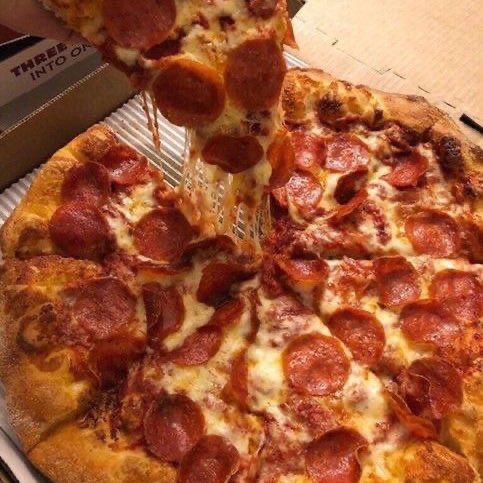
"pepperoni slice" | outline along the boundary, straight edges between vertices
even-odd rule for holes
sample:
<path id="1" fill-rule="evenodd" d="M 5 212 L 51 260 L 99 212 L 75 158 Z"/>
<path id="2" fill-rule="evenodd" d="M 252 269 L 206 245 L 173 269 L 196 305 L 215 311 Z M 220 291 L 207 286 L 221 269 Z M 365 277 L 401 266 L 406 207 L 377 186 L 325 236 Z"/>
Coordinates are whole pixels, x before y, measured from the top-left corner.
<path id="1" fill-rule="evenodd" d="M 327 324 L 332 334 L 342 341 L 350 350 L 355 360 L 360 362 L 369 366 L 374 366 L 381 358 L 385 344 L 385 333 L 383 328 L 379 321 L 370 313 L 365 311 L 353 308 L 344 308 L 337 311 L 328 319 Z"/>
<path id="2" fill-rule="evenodd" d="M 87 283 L 77 296 L 72 311 L 73 316 L 79 325 L 97 340 L 105 340 L 121 334 L 135 317 L 136 303 L 136 299 L 127 286 L 122 282 L 115 278 L 100 278 Z"/>
<path id="3" fill-rule="evenodd" d="M 321 199 L 323 194 L 323 189 L 319 181 L 313 174 L 300 172 L 296 171 L 289 180 L 286 186 L 287 195 L 290 199 L 304 216 L 310 216 L 314 211 Z"/>
<path id="4" fill-rule="evenodd" d="M 302 335 L 290 343 L 283 354 L 283 364 L 285 374 L 291 386 L 299 393 L 317 396 L 326 396 L 340 390 L 344 385 L 348 377 L 349 369 L 349 362 L 339 343 L 335 338 L 326 336 L 316 333 Z"/>
<path id="5" fill-rule="evenodd" d="M 233 360 L 231 367 L 229 381 L 223 391 L 225 398 L 228 402 L 236 402 L 241 408 L 245 409 L 247 405 L 248 393 L 248 366 L 246 358 L 246 350 L 242 350 Z"/>
<path id="6" fill-rule="evenodd" d="M 465 249 L 469 258 L 469 261 L 473 263 L 483 263 L 483 220 L 477 223 L 476 217 L 470 216 L 470 219 L 464 221 L 464 241 Z"/>
<path id="7" fill-rule="evenodd" d="M 105 167 L 97 163 L 87 162 L 85 164 L 71 168 L 67 173 L 62 186 L 61 195 L 64 203 L 75 201 L 88 204 L 99 207 L 106 203 L 111 192 L 111 188 L 109 174 Z"/>
<path id="8" fill-rule="evenodd" d="M 417 253 L 427 254 L 437 257 L 447 257 L 457 254 L 460 248 L 461 242 L 458 226 L 451 216 L 436 210 L 424 210 L 411 216 L 406 220 L 405 227 L 406 233 L 413 247 Z"/>
<path id="9" fill-rule="evenodd" d="M 309 476 L 314 482 L 321 483 L 356 483 L 360 480 L 361 470 L 358 458 L 358 452 L 369 444 L 357 431 L 347 428 L 339 428 L 326 433 L 321 437 L 311 442 L 307 449 L 305 456 L 306 469 Z"/>
<path id="10" fill-rule="evenodd" d="M 298 169 L 306 171 L 312 171 L 316 168 L 324 165 L 327 153 L 326 145 L 324 139 L 311 133 L 302 131 L 295 131 L 291 133 L 291 141 L 295 155 L 295 163 Z"/>
<path id="11" fill-rule="evenodd" d="M 327 153 L 325 163 L 325 167 L 332 171 L 343 172 L 354 171 L 362 167 L 367 167 L 369 160 L 369 152 L 366 144 L 354 135 L 346 133 L 340 133 L 329 137 L 326 141 Z"/>
<path id="12" fill-rule="evenodd" d="M 230 292 L 232 285 L 242 282 L 250 278 L 255 272 L 242 264 L 236 263 L 214 262 L 205 267 L 202 272 L 202 277 L 197 292 L 197 300 L 211 306 L 218 306 L 230 298 Z"/>
<path id="13" fill-rule="evenodd" d="M 247 40 L 229 52 L 225 69 L 225 82 L 228 95 L 235 103 L 250 111 L 262 111 L 271 108 L 278 100 L 286 70 L 286 65 L 282 52 L 275 39 L 271 38 L 255 38 Z"/>
<path id="14" fill-rule="evenodd" d="M 191 366 L 204 364 L 215 355 L 220 347 L 222 340 L 222 331 L 219 326 L 207 325 L 200 328 L 191 335 L 186 338 L 182 346 L 175 350 L 170 355 L 170 360 L 179 365 L 184 366 Z"/>
<path id="15" fill-rule="evenodd" d="M 479 281 L 476 275 L 462 271 L 457 270 L 447 269 L 436 274 L 430 287 L 430 295 L 444 305 L 444 308 L 450 312 L 461 321 L 472 322 L 476 322 L 483 314 L 483 290 Z"/>
<path id="16" fill-rule="evenodd" d="M 440 419 L 460 407 L 463 399 L 462 383 L 461 377 L 454 367 L 443 359 L 436 357 L 427 357 L 413 362 L 403 375 L 403 380 L 401 386 L 402 392 L 408 405 L 415 414 L 436 419 Z"/>
<path id="17" fill-rule="evenodd" d="M 413 151 L 409 155 L 398 157 L 391 173 L 384 177 L 388 183 L 397 188 L 403 188 L 416 187 L 421 177 L 427 172 L 429 165 L 427 158 L 421 155 L 417 152 Z"/>
<path id="18" fill-rule="evenodd" d="M 437 439 L 437 432 L 435 426 L 430 420 L 414 415 L 406 403 L 397 393 L 387 390 L 386 395 L 392 410 L 400 422 L 415 435 L 421 438 L 428 439 Z"/>
<path id="19" fill-rule="evenodd" d="M 233 324 L 237 322 L 240 318 L 244 308 L 244 304 L 242 300 L 238 299 L 234 299 L 225 303 L 216 309 L 215 313 L 214 313 L 209 322 L 210 325 L 214 325 L 222 328 Z"/>
<path id="20" fill-rule="evenodd" d="M 102 12 L 106 28 L 110 36 L 118 43 L 122 46 L 127 48 L 146 49 L 165 40 L 173 27 L 176 19 L 176 6 L 174 0 L 146 0 L 137 4 L 135 9 L 129 0 L 104 0 L 102 4 Z"/>
<path id="21" fill-rule="evenodd" d="M 373 265 L 374 267 L 379 295 L 380 303 L 386 306 L 395 307 L 418 300 L 420 293 L 420 286 L 417 273 L 413 265 L 404 258 L 398 256 L 396 257 L 382 257 L 375 260 Z"/>
<path id="22" fill-rule="evenodd" d="M 359 168 L 358 170 L 341 176 L 338 180 L 334 193 L 334 199 L 340 204 L 345 205 L 351 201 L 361 189 L 367 178 L 368 168 Z"/>
<path id="23" fill-rule="evenodd" d="M 285 130 L 278 132 L 276 137 L 267 150 L 267 158 L 271 166 L 272 170 L 271 176 L 269 182 L 269 187 L 273 190 L 284 186 L 290 178 L 293 172 L 295 163 L 294 154 L 288 133 Z"/>
<path id="24" fill-rule="evenodd" d="M 327 264 L 325 261 L 317 259 L 296 259 L 278 258 L 277 263 L 280 268 L 287 276 L 290 280 L 307 288 L 313 288 L 324 283 L 327 279 L 329 269 Z"/>
<path id="25" fill-rule="evenodd" d="M 66 255 L 79 258 L 96 259 L 107 253 L 111 247 L 111 239 L 109 227 L 105 219 L 99 209 L 92 205 L 81 202 L 71 202 L 63 205 L 56 210 L 49 223 L 49 230 L 50 236 L 55 245 L 61 249 Z"/>
<path id="26" fill-rule="evenodd" d="M 226 172 L 234 174 L 244 171 L 256 165 L 262 158 L 264 154 L 263 148 L 257 139 L 253 136 L 244 136 L 216 135 L 207 142 L 202 151 L 202 157 L 203 161 L 209 164 L 218 166 Z"/>
<path id="27" fill-rule="evenodd" d="M 157 283 L 147 283 L 142 288 L 142 293 L 146 314 L 149 340 L 157 345 L 166 337 L 179 329 L 184 321 L 185 309 L 182 298 L 179 292 L 175 287 L 165 288 Z"/>
<path id="28" fill-rule="evenodd" d="M 347 203 L 339 207 L 335 213 L 330 218 L 330 222 L 333 224 L 338 224 L 351 214 L 362 205 L 364 204 L 368 197 L 367 190 L 364 188 L 357 192 L 357 194 Z"/>
<path id="29" fill-rule="evenodd" d="M 134 229 L 133 236 L 135 246 L 142 255 L 157 260 L 169 262 L 175 262 L 179 260 L 189 243 L 195 235 L 195 231 L 180 211 L 174 208 L 154 209 L 139 220 Z"/>
<path id="30" fill-rule="evenodd" d="M 171 122 L 176 125 L 188 127 L 198 127 L 215 121 L 221 114 L 224 108 L 225 100 L 225 92 L 222 79 L 214 69 L 198 62 L 184 58 L 176 57 L 164 60 L 160 71 L 153 84 L 152 88 L 157 105 L 164 116 Z"/>
<path id="31" fill-rule="evenodd" d="M 148 449 L 157 457 L 166 462 L 177 463 L 181 462 L 183 458 L 197 443 L 202 437 L 205 431 L 205 421 L 201 410 L 197 404 L 184 395 L 170 395 L 152 403 L 144 418 L 144 435 Z"/>
<path id="32" fill-rule="evenodd" d="M 202 438 L 194 448 L 186 455 L 181 464 L 179 471 L 178 483 L 225 483 L 237 472 L 240 461 L 240 456 L 237 450 L 227 439 L 217 435 L 209 435 Z"/>
<path id="33" fill-rule="evenodd" d="M 446 347 L 450 345 L 457 340 L 461 333 L 461 327 L 455 318 L 439 303 L 433 300 L 422 300 L 405 306 L 402 311 L 400 317 L 400 321 L 401 329 L 405 336 L 414 342 L 427 343 L 439 348 Z"/>
<path id="34" fill-rule="evenodd" d="M 149 180 L 148 173 L 148 163 L 147 158 L 141 155 L 127 145 L 114 145 L 108 152 L 99 162 L 107 168 L 113 182 L 119 185 L 131 185 L 145 182 Z"/>
<path id="35" fill-rule="evenodd" d="M 278 4 L 278 0 L 247 0 L 248 8 L 252 14 L 256 16 L 266 20 L 272 17 Z"/>
<path id="36" fill-rule="evenodd" d="M 141 357 L 144 351 L 144 341 L 125 335 L 111 340 L 106 340 L 98 342 L 91 350 L 89 354 L 89 365 L 92 369 L 99 379 L 102 386 L 110 386 L 118 384 L 121 379 L 125 376 L 130 365 L 136 360 Z"/>

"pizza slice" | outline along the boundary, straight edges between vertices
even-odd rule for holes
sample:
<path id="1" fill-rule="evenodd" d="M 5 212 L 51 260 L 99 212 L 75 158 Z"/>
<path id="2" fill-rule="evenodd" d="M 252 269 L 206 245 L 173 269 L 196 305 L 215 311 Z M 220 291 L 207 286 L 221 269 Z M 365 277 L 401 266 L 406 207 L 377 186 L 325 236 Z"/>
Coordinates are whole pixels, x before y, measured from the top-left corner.
<path id="1" fill-rule="evenodd" d="M 85 413 L 66 423 L 57 426 L 38 444 L 27 453 L 30 459 L 51 481 L 72 481 L 76 479 L 86 482 L 93 482 L 111 483 L 118 482 L 133 483 L 141 481 L 146 482 L 176 482 L 176 473 L 173 467 L 153 457 L 122 428 L 116 407 L 119 403 L 118 393 L 104 393 L 101 399 Z"/>
<path id="2" fill-rule="evenodd" d="M 208 481 L 244 481 L 255 476 L 258 466 L 258 456 L 264 442 L 264 422 L 259 416 L 248 411 L 243 402 L 246 388 L 238 383 L 231 384 L 230 374 L 238 369 L 238 360 L 245 353 L 250 335 L 253 331 L 249 293 L 241 293 L 216 309 L 194 319 L 190 308 L 186 305 L 186 313 L 179 331 L 165 339 L 162 352 L 148 357 L 130 375 L 121 405 L 121 417 L 130 430 L 140 438 L 149 452 L 156 458 L 176 466 L 179 481 L 189 482 L 204 478 Z M 177 428 L 175 433 L 171 427 L 174 423 Z"/>
<path id="3" fill-rule="evenodd" d="M 270 146 L 284 136 L 277 105 L 286 68 L 281 44 L 293 41 L 285 0 L 184 1 L 180 0 L 149 1 L 134 5 L 130 1 L 106 0 L 61 1 L 45 0 L 43 4 L 97 47 L 106 58 L 129 76 L 135 87 L 146 91 L 152 103 L 152 110 L 144 97 L 149 126 L 156 131 L 158 109 L 171 123 L 188 128 L 184 179 L 182 189 L 208 223 L 218 232 L 229 232 L 236 217 L 243 217 L 248 224 L 245 231 L 246 238 L 257 238 L 255 213 L 265 198 L 265 191 L 270 182 L 271 168 L 267 155 Z"/>
<path id="4" fill-rule="evenodd" d="M 66 481 L 75 474 L 89 481 L 195 481 L 203 476 L 209 481 L 244 481 L 256 472 L 259 452 L 264 442 L 264 426 L 261 418 L 249 412 L 242 402 L 244 391 L 238 384 L 232 385 L 230 377 L 239 358 L 245 351 L 256 329 L 253 313 L 251 278 L 255 268 L 234 252 L 234 245 L 220 246 L 220 241 L 209 241 L 192 248 L 192 263 L 181 270 L 168 272 L 147 264 L 134 270 L 126 263 L 122 271 L 137 295 L 139 317 L 145 320 L 143 356 L 128 360 L 125 354 L 110 352 L 110 365 L 123 361 L 130 365 L 129 371 L 119 371 L 105 384 L 94 402 L 76 417 L 51 429 L 27 455 L 48 476 L 57 481 Z M 109 305 L 118 306 L 111 291 L 103 294 Z M 111 339 L 114 347 L 125 345 L 127 337 Z M 109 266 L 115 275 L 119 270 L 118 264 Z M 82 299 L 82 306 L 89 301 Z"/>
<path id="5" fill-rule="evenodd" d="M 464 367 L 424 349 L 412 349 L 410 360 L 391 372 L 387 356 L 394 351 L 394 345 L 405 344 L 404 336 L 395 334 L 387 324 L 388 316 L 374 304 L 375 297 L 370 298 L 337 300 L 333 291 L 357 292 L 364 275 L 351 270 L 359 261 L 344 261 L 348 265 L 344 282 L 334 282 L 331 266 L 326 273 L 326 289 L 321 291 L 319 316 L 298 300 L 288 286 L 276 296 L 270 293 L 270 286 L 261 286 L 257 313 L 261 324 L 255 341 L 247 350 L 245 363 L 248 392 L 248 406 L 255 412 L 264 414 L 267 422 L 267 441 L 261 454 L 259 481 L 280 481 L 287 477 L 297 481 L 330 481 L 330 477 L 352 481 L 408 481 L 417 474 L 420 481 L 455 481 L 455 469 L 461 472 L 461 481 L 473 482 L 479 465 L 475 440 L 463 432 L 469 423 L 476 424 L 481 408 L 470 386 L 479 370 L 473 364 Z M 409 373 L 420 385 L 417 389 L 402 382 Z M 412 463 L 428 457 L 423 467 L 415 470 Z M 451 426 L 453 439 L 448 438 L 441 426 Z M 449 444 L 459 455 L 440 443 Z M 399 391 L 403 386 L 410 392 L 403 394 Z M 429 319 L 421 318 L 422 323 L 430 323 Z"/>
<path id="6" fill-rule="evenodd" d="M 389 94 L 337 80 L 322 71 L 294 69 L 287 74 L 282 96 L 283 122 L 289 131 L 295 159 L 295 170 L 286 184 L 272 191 L 272 198 L 276 206 L 275 215 L 292 221 L 295 247 L 328 258 L 352 257 L 367 258 L 385 254 L 414 255 L 426 254 L 436 257 L 468 256 L 473 262 L 481 261 L 481 239 L 482 221 L 479 213 L 483 160 L 481 149 L 467 141 L 445 114 L 428 104 L 422 98 Z"/>

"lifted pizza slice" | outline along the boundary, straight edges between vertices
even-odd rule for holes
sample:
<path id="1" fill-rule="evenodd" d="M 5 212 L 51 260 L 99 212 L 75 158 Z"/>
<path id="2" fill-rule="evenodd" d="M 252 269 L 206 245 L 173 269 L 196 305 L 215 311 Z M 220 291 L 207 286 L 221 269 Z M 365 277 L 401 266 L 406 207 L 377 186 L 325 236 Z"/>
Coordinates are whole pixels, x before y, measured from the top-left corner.
<path id="1" fill-rule="evenodd" d="M 61 1 L 45 0 L 43 4 L 84 36 L 103 53 L 104 57 L 129 75 L 134 86 L 146 91 L 152 103 L 151 111 L 145 98 L 145 107 L 150 127 L 156 131 L 158 110 L 173 124 L 188 128 L 184 180 L 181 188 L 187 198 L 191 200 L 206 224 L 217 233 L 231 231 L 233 223 L 240 218 L 247 223 L 244 234 L 246 239 L 258 242 L 257 209 L 263 206 L 272 171 L 268 155 L 270 148 L 284 136 L 278 109 L 278 100 L 286 70 L 282 49 L 284 41 L 294 44 L 285 0 L 217 0 L 209 2 L 198 0 L 188 2 L 181 0 L 148 1 L 138 5 L 128 1 L 106 0 Z"/>

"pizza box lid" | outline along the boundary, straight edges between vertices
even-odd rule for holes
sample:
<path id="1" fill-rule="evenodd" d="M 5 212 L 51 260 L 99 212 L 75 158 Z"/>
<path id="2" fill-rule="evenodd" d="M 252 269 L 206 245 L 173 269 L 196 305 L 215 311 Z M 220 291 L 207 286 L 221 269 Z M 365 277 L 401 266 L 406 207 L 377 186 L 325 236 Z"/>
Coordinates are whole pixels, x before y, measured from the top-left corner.
<path id="1" fill-rule="evenodd" d="M 483 11 L 480 0 L 467 0 L 463 2 L 454 2 L 447 0 L 370 0 L 308 0 L 293 21 L 295 33 L 300 48 L 298 55 L 310 65 L 324 69 L 335 76 L 357 84 L 364 84 L 386 91 L 423 96 L 456 119 L 459 127 L 475 142 L 483 146 L 483 136 L 478 131 L 467 126 L 459 120 L 463 113 L 483 127 L 483 29 Z"/>
<path id="2" fill-rule="evenodd" d="M 0 191 L 5 188 L 45 161 L 50 155 L 77 135 L 93 124 L 101 120 L 121 105 L 134 94 L 127 78 L 120 72 L 111 66 L 103 65 L 59 95 L 35 111 L 19 123 L 0 135 Z"/>

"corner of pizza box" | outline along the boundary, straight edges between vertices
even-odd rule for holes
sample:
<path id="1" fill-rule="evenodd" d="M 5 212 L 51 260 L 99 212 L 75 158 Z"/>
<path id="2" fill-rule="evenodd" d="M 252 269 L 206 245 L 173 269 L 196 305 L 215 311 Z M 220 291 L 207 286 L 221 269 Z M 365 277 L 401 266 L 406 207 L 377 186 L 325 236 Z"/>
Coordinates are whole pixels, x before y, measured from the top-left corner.
<path id="1" fill-rule="evenodd" d="M 46 160 L 55 152 L 77 135 L 104 118 L 127 101 L 134 93 L 125 75 L 106 63 L 62 93 L 45 104 L 19 123 L 0 135 L 0 191 L 6 188 Z"/>

